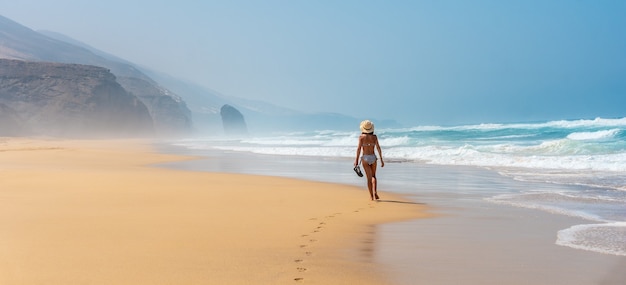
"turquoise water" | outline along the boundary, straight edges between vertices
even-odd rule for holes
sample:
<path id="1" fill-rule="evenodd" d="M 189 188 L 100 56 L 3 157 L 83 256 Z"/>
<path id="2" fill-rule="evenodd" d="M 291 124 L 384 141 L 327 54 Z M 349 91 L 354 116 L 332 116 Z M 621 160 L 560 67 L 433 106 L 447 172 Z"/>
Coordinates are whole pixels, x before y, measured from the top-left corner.
<path id="1" fill-rule="evenodd" d="M 509 187 L 505 190 L 496 186 L 484 185 L 487 194 L 483 199 L 489 202 L 546 211 L 554 214 L 581 217 L 590 223 L 564 229 L 557 233 L 557 244 L 574 248 L 609 254 L 626 256 L 626 118 L 618 119 L 597 118 L 593 120 L 578 120 L 509 124 L 489 124 L 454 126 L 419 126 L 401 129 L 376 129 L 382 149 L 385 161 L 394 165 L 393 182 L 399 184 L 414 184 L 425 183 L 418 173 L 419 165 L 457 166 L 486 168 L 513 182 L 525 183 L 533 187 Z M 213 153 L 235 153 L 269 155 L 275 159 L 267 160 L 274 174 L 281 168 L 284 175 L 318 180 L 322 176 L 333 176 L 335 182 L 345 181 L 349 172 L 343 173 L 342 168 L 350 169 L 356 152 L 356 144 L 359 132 L 320 130 L 311 132 L 283 133 L 234 139 L 214 138 L 199 138 L 176 141 L 171 144 L 183 147 L 198 155 L 209 150 Z M 307 158 L 320 158 L 326 164 L 323 169 L 312 173 L 305 171 Z M 233 172 L 246 172 L 246 169 L 226 169 Z"/>

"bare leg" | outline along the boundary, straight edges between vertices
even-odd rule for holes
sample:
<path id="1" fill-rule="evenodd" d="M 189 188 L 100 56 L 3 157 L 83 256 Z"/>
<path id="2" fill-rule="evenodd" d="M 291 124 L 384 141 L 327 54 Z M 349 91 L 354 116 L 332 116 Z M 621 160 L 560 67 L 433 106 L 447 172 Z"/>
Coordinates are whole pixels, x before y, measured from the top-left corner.
<path id="1" fill-rule="evenodd" d="M 371 199 L 373 201 L 375 196 L 374 195 L 374 186 L 373 181 L 375 181 L 375 178 L 373 178 L 373 173 L 375 173 L 373 166 L 375 167 L 375 164 L 371 165 L 367 164 L 363 159 L 361 163 L 366 174 L 366 176 L 367 184 Z"/>
<path id="2" fill-rule="evenodd" d="M 377 166 L 377 162 L 375 162 L 375 163 L 371 165 L 372 175 L 372 179 L 371 177 L 372 182 L 371 182 L 375 199 L 378 200 L 379 198 L 378 194 L 377 193 L 377 181 L 376 174 Z"/>
<path id="3" fill-rule="evenodd" d="M 377 181 L 376 177 L 372 177 L 373 192 L 374 194 L 375 199 L 378 200 L 379 198 L 378 194 L 377 193 Z"/>

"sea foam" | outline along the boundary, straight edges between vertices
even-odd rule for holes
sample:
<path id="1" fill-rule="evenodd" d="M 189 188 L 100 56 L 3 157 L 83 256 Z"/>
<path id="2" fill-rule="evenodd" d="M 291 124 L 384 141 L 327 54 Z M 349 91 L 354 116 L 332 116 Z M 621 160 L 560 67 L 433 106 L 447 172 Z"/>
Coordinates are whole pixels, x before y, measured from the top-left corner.
<path id="1" fill-rule="evenodd" d="M 619 129 L 611 129 L 609 130 L 604 130 L 592 132 L 576 132 L 571 134 L 567 136 L 568 139 L 575 140 L 594 140 L 612 138 L 619 134 L 622 131 Z"/>
<path id="2" fill-rule="evenodd" d="M 558 232 L 556 243 L 558 245 L 579 249 L 620 256 L 626 256 L 626 222 L 613 222 L 615 223 L 595 224 L 590 224 L 576 225 Z"/>

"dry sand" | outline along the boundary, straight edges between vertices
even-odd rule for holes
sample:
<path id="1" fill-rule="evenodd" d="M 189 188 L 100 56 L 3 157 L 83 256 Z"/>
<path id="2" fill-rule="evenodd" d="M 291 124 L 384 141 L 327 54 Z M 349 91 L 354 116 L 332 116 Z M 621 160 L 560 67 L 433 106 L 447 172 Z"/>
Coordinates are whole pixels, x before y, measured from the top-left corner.
<path id="1" fill-rule="evenodd" d="M 366 188 L 272 177 L 183 171 L 151 167 L 150 164 L 191 158 L 156 153 L 147 141 L 76 141 L 17 139 L 0 138 L 0 284 L 299 284 L 389 284 L 389 280 L 372 260 L 371 225 L 428 216 L 427 207 L 385 194 L 385 202 L 370 202 Z"/>

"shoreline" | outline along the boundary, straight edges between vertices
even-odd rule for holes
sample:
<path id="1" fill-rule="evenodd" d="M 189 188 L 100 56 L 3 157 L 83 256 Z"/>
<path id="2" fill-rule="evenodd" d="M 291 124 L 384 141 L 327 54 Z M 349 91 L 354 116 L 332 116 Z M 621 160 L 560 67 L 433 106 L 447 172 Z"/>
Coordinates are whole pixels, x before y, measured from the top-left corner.
<path id="1" fill-rule="evenodd" d="M 411 163 L 386 163 L 386 167 L 379 172 L 381 197 L 385 197 L 389 191 L 430 206 L 436 217 L 429 219 L 421 219 L 377 225 L 372 228 L 371 243 L 376 245 L 368 255 L 394 284 L 439 284 L 443 285 L 460 284 L 485 284 L 616 285 L 626 278 L 626 273 L 619 269 L 626 266 L 626 257 L 581 250 L 555 244 L 559 231 L 572 226 L 591 222 L 577 217 L 565 216 L 538 210 L 490 202 L 484 200 L 499 194 L 562 186 L 531 182 L 515 181 L 492 170 L 466 166 L 442 166 Z M 260 154 L 212 151 L 203 149 L 198 151 L 164 147 L 166 153 L 200 154 L 202 159 L 163 165 L 179 169 L 205 171 L 220 171 L 267 175 L 269 173 L 296 178 L 354 185 L 367 191 L 363 180 L 356 177 L 347 166 L 351 162 L 340 159 L 319 159 L 307 157 L 274 156 Z"/>
<path id="2" fill-rule="evenodd" d="M 626 273 L 622 269 L 626 264 L 626 257 L 575 249 L 555 244 L 556 234 L 560 229 L 587 222 L 581 218 L 557 215 L 535 210 L 479 201 L 467 203 L 435 202 L 436 198 L 419 195 L 417 198 L 434 207 L 438 216 L 432 219 L 409 221 L 380 225 L 380 247 L 374 258 L 387 266 L 395 284 L 403 285 L 415 284 L 415 280 L 420 280 L 425 284 L 439 285 L 466 284 L 496 285 L 501 284 L 522 285 L 526 284 L 547 285 L 620 285 L 626 278 Z"/>
<path id="3" fill-rule="evenodd" d="M 66 284 L 79 283 L 102 284 L 291 284 L 303 282 L 310 284 L 392 284 L 371 258 L 375 245 L 372 238 L 374 225 L 431 216 L 427 206 L 404 199 L 399 195 L 386 193 L 382 202 L 369 202 L 361 187 L 296 179 L 243 174 L 213 173 L 156 167 L 161 163 L 191 159 L 185 156 L 164 154 L 155 150 L 150 141 L 129 140 L 88 141 L 5 138 L 0 140 L 0 223 L 4 225 L 0 238 L 0 284 Z"/>

